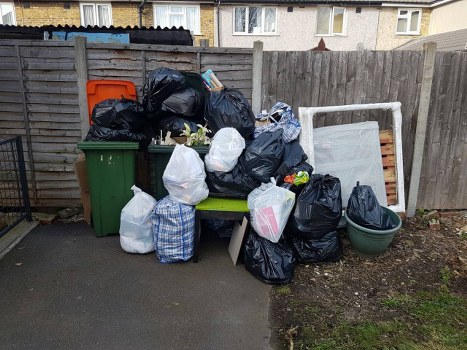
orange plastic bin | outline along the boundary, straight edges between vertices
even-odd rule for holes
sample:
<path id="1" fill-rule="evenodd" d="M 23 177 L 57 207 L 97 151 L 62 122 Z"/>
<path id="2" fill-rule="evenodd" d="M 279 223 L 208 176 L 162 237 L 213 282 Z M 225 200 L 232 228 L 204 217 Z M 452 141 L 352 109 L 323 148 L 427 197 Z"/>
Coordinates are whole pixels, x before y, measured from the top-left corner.
<path id="1" fill-rule="evenodd" d="M 90 126 L 92 123 L 92 111 L 95 105 L 100 102 L 107 99 L 119 99 L 123 97 L 129 99 L 136 100 L 136 90 L 135 85 L 132 81 L 118 80 L 89 80 L 86 84 L 87 95 L 88 103 L 88 110 L 89 120 Z"/>

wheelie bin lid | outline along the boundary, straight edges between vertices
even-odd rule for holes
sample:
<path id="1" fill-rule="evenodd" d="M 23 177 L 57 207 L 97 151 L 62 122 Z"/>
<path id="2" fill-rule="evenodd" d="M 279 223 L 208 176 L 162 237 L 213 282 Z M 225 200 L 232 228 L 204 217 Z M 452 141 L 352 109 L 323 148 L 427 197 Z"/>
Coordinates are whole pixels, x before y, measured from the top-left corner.
<path id="1" fill-rule="evenodd" d="M 83 150 L 101 150 L 106 149 L 110 150 L 112 149 L 116 150 L 121 149 L 139 149 L 139 142 L 132 142 L 110 141 L 83 141 L 77 144 L 77 148 Z"/>

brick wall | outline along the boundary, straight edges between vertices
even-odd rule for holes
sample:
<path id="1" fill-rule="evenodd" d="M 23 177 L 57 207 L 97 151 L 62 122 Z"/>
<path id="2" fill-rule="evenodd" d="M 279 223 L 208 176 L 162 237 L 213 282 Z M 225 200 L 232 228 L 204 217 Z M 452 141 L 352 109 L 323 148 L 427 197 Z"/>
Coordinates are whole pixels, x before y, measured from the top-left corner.
<path id="1" fill-rule="evenodd" d="M 409 41 L 428 35 L 429 25 L 431 13 L 431 9 L 423 8 L 422 11 L 422 17 L 421 22 L 420 35 L 396 35 L 397 18 L 398 8 L 382 8 L 380 9 L 376 50 L 389 50 L 397 47 Z"/>
<path id="2" fill-rule="evenodd" d="M 119 26 L 123 27 L 132 26 L 130 27 L 138 26 L 139 24 L 138 3 L 126 3 L 112 2 L 112 18 L 114 27 L 119 27 Z M 144 19 L 143 22 L 144 25 Z"/>
<path id="3" fill-rule="evenodd" d="M 195 45 L 198 46 L 201 39 L 209 39 L 209 46 L 214 46 L 214 32 L 215 28 L 214 21 L 214 17 L 215 13 L 214 6 L 210 5 L 205 5 L 201 4 L 200 7 L 200 30 L 202 35 L 195 35 Z"/>
<path id="4" fill-rule="evenodd" d="M 15 7 L 16 21 L 17 25 L 28 26 L 57 25 L 73 25 L 80 26 L 80 11 L 78 3 L 70 3 L 70 8 L 65 10 L 63 2 L 43 2 L 45 3 L 30 2 L 29 8 L 25 8 L 23 3 L 15 2 Z"/>

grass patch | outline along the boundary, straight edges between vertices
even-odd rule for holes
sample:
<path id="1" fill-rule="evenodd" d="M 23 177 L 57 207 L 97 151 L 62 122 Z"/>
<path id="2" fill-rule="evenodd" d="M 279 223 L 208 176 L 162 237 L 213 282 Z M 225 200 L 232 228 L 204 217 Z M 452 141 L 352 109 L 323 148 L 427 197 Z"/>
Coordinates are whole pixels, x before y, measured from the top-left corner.
<path id="1" fill-rule="evenodd" d="M 289 286 L 287 285 L 282 285 L 275 287 L 275 291 L 278 295 L 285 296 L 289 295 L 291 292 L 291 290 Z"/>
<path id="2" fill-rule="evenodd" d="M 373 322 L 365 321 L 354 323 L 342 322 L 324 332 L 316 333 L 310 326 L 299 329 L 299 334 L 296 343 L 298 349 L 329 350 L 370 350 L 374 349 L 393 350 L 418 350 L 425 349 L 442 350 L 467 349 L 467 298 L 452 294 L 447 286 L 451 277 L 444 269 L 441 273 L 441 278 L 445 284 L 436 292 L 419 292 L 412 295 L 404 294 L 386 299 L 381 301 L 382 305 L 395 311 L 404 311 L 398 320 Z"/>

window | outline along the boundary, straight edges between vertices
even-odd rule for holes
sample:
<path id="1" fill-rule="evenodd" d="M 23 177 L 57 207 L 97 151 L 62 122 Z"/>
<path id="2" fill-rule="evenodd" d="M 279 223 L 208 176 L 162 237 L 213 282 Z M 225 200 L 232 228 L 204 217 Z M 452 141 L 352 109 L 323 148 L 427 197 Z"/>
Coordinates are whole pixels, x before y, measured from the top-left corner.
<path id="1" fill-rule="evenodd" d="M 317 28 L 316 35 L 345 35 L 345 14 L 346 16 L 345 8 L 339 7 L 318 7 L 317 18 Z"/>
<path id="2" fill-rule="evenodd" d="M 248 7 L 235 7 L 234 14 L 234 33 L 253 34 L 273 34 L 277 32 L 277 9 L 273 7 L 257 7 L 252 6 Z"/>
<path id="3" fill-rule="evenodd" d="M 398 9 L 397 25 L 396 34 L 413 35 L 420 35 L 420 30 L 421 16 L 422 12 L 421 9 Z"/>
<path id="4" fill-rule="evenodd" d="M 162 4 L 154 4 L 154 27 L 160 26 L 161 28 L 182 27 L 191 31 L 200 36 L 200 10 L 199 5 Z"/>
<path id="5" fill-rule="evenodd" d="M 0 2 L 0 24 L 7 25 L 16 25 L 14 10 L 14 6 L 13 3 L 5 2 Z"/>
<path id="6" fill-rule="evenodd" d="M 81 26 L 87 26 L 110 27 L 112 24 L 111 5 L 102 3 L 80 3 L 81 21 Z"/>

